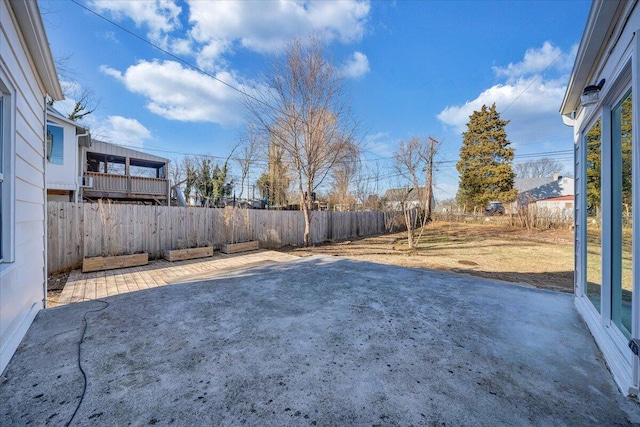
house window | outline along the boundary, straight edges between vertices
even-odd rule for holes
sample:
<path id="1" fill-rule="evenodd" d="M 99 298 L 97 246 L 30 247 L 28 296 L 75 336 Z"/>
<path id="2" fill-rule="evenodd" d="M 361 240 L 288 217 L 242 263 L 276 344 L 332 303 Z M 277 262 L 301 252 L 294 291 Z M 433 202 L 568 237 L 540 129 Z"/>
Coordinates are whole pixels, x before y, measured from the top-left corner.
<path id="1" fill-rule="evenodd" d="M 4 182 L 4 157 L 5 146 L 4 135 L 3 112 L 4 110 L 3 103 L 4 98 L 0 92 L 0 262 L 2 262 L 4 253 L 3 235 L 4 225 L 6 215 L 4 211 L 5 203 L 3 190 L 5 185 Z"/>
<path id="2" fill-rule="evenodd" d="M 50 163 L 62 165 L 63 163 L 64 139 L 64 131 L 62 127 L 54 125 L 48 122 L 46 135 L 47 159 Z"/>
<path id="3" fill-rule="evenodd" d="M 11 131 L 12 121 L 11 109 L 12 107 L 12 100 L 11 93 L 3 83 L 0 69 L 0 264 L 11 262 L 13 253 L 13 226 L 12 222 L 13 216 L 13 206 L 12 173 L 13 143 Z"/>

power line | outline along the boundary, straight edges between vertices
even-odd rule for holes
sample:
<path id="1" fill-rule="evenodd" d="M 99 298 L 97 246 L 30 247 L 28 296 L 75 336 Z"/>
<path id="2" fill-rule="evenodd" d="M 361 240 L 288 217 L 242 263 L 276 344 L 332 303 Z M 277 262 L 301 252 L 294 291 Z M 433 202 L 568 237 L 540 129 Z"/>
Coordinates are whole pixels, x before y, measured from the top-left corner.
<path id="1" fill-rule="evenodd" d="M 149 45 L 182 64 L 220 83 L 234 91 L 250 99 L 263 105 L 277 113 L 290 117 L 287 113 L 233 85 L 206 71 L 194 64 L 174 54 L 157 44 L 123 26 L 75 0 L 71 0 L 74 4 L 101 19 L 121 30 L 133 37 Z M 244 160 L 238 157 L 227 157 L 198 153 L 194 153 L 156 148 L 145 146 L 144 150 L 189 156 L 193 156 L 224 160 L 228 159 L 239 160 Z M 509 105 L 501 111 L 501 114 L 510 108 L 541 76 L 546 71 L 559 59 L 564 52 L 562 51 L 545 68 L 542 72 L 533 79 L 517 97 L 513 99 Z M 517 158 L 532 158 L 547 155 L 560 155 L 569 153 L 573 154 L 573 150 L 559 150 L 551 151 L 516 155 Z M 392 160 L 394 156 L 384 157 L 370 150 L 364 149 L 361 151 L 377 157 L 377 159 L 361 159 L 361 161 L 368 162 L 378 162 L 382 160 Z M 393 173 L 382 177 L 378 176 L 377 179 L 388 179 L 401 176 L 401 173 Z M 457 160 L 445 160 L 437 162 L 437 165 L 450 164 L 457 163 Z M 267 164 L 267 161 L 258 161 L 257 164 Z M 119 146 L 128 147 L 124 144 L 112 144 Z M 312 125 L 302 120 L 308 126 Z M 128 142 L 138 142 L 129 140 Z"/>
<path id="2" fill-rule="evenodd" d="M 564 52 L 561 48 L 560 53 L 543 69 L 541 73 L 535 76 L 532 80 L 518 96 L 512 100 L 510 104 L 499 113 L 501 114 L 507 110 L 523 95 L 528 91 L 528 90 L 542 75 L 545 72 L 559 59 Z"/>
<path id="3" fill-rule="evenodd" d="M 203 70 L 197 66 L 190 62 L 172 53 L 142 36 L 130 30 L 114 21 L 84 5 L 75 0 L 71 0 L 71 2 L 92 14 L 116 27 L 132 36 L 162 52 L 166 55 L 187 66 L 213 79 L 235 91 L 257 102 L 261 103 L 269 108 L 276 108 L 232 85 L 212 74 Z M 275 110 L 278 112 L 283 113 L 281 111 Z"/>
<path id="4" fill-rule="evenodd" d="M 217 81 L 244 96 L 287 118 L 299 121 L 309 128 L 315 130 L 321 130 L 318 127 L 299 117 L 294 117 L 289 113 L 278 108 L 261 99 L 260 99 L 233 85 L 202 69 L 196 65 L 174 54 L 155 43 L 136 33 L 88 7 L 80 3 L 76 0 L 70 0 L 76 5 L 130 35 L 162 52 L 166 55 L 194 70 Z"/>

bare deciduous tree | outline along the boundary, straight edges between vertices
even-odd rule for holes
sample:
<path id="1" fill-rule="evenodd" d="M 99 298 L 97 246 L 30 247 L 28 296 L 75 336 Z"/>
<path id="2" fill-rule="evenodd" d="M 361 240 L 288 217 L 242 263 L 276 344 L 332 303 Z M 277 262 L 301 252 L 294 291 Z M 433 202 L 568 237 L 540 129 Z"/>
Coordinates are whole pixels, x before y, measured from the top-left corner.
<path id="1" fill-rule="evenodd" d="M 350 210 L 356 201 L 354 195 L 350 193 L 350 185 L 353 181 L 356 174 L 360 168 L 360 163 L 356 152 L 355 152 L 344 161 L 337 164 L 332 168 L 331 175 L 331 184 L 332 190 L 329 192 L 328 197 L 334 205 L 335 204 L 340 205 L 340 210 Z"/>
<path id="2" fill-rule="evenodd" d="M 299 197 L 305 220 L 304 243 L 309 246 L 313 203 L 312 196 L 337 164 L 346 162 L 359 151 L 355 136 L 357 124 L 353 119 L 344 91 L 344 84 L 339 72 L 325 57 L 321 42 L 315 37 L 305 42 L 297 39 L 287 44 L 283 54 L 274 60 L 272 72 L 269 78 L 267 89 L 257 91 L 253 96 L 245 98 L 245 104 L 255 121 L 256 127 L 267 136 L 266 141 L 273 139 L 282 150 L 291 169 Z"/>
<path id="3" fill-rule="evenodd" d="M 79 120 L 92 113 L 97 109 L 100 103 L 100 99 L 97 99 L 93 90 L 81 87 L 76 80 L 77 75 L 67 66 L 70 56 L 56 59 L 55 64 L 61 81 L 64 97 L 75 101 L 75 104 L 71 112 L 66 116 L 71 120 L 75 121 Z M 53 106 L 55 101 L 49 97 L 47 100 L 48 105 Z"/>
<path id="4" fill-rule="evenodd" d="M 413 136 L 408 142 L 400 141 L 398 149 L 394 155 L 394 164 L 397 171 L 407 182 L 407 191 L 402 194 L 401 205 L 407 230 L 407 237 L 409 249 L 415 247 L 423 233 L 425 225 L 431 221 L 431 206 L 433 186 L 433 179 L 434 157 L 437 151 L 437 141 L 431 137 L 424 140 Z M 409 198 L 410 194 L 417 194 L 417 203 Z M 421 227 L 417 236 L 416 232 L 417 226 Z"/>
<path id="5" fill-rule="evenodd" d="M 69 94 L 65 94 L 75 100 L 75 105 L 71 112 L 69 113 L 68 118 L 73 121 L 81 120 L 81 119 L 95 111 L 99 105 L 100 101 L 96 99 L 94 94 L 92 90 L 84 88 L 77 92 L 76 96 Z"/>
<path id="6" fill-rule="evenodd" d="M 364 163 L 360 163 L 359 167 L 354 177 L 354 195 L 356 202 L 361 206 L 363 210 L 375 210 L 378 208 L 379 196 L 380 168 L 378 163 L 376 161 L 375 166 L 368 166 Z"/>
<path id="7" fill-rule="evenodd" d="M 518 178 L 527 178 L 550 177 L 557 173 L 562 174 L 564 168 L 559 161 L 549 158 L 542 158 L 538 159 L 532 160 L 520 163 L 514 163 L 513 168 L 515 173 Z"/>
<path id="8" fill-rule="evenodd" d="M 261 145 L 258 138 L 260 137 L 251 123 L 249 123 L 245 131 L 240 137 L 239 150 L 239 154 L 235 159 L 240 169 L 241 174 L 240 191 L 238 197 L 240 199 L 242 198 L 244 189 L 245 181 L 247 185 L 247 199 L 250 193 L 249 188 L 250 184 L 249 179 L 250 170 L 251 168 L 259 158 L 260 153 L 259 149 Z"/>

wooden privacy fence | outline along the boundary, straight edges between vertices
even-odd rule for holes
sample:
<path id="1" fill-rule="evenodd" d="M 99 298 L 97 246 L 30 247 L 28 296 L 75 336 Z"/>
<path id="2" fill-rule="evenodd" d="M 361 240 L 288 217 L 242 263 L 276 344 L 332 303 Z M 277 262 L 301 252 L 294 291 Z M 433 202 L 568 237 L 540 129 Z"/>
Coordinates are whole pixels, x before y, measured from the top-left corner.
<path id="1" fill-rule="evenodd" d="M 80 267 L 84 257 L 140 253 L 146 251 L 151 259 L 162 257 L 164 250 L 210 245 L 219 248 L 221 244 L 233 241 L 259 240 L 262 248 L 276 248 L 288 245 L 303 245 L 304 221 L 303 213 L 299 211 L 282 211 L 231 209 L 218 209 L 187 207 L 150 206 L 127 204 L 48 202 L 48 270 L 50 274 Z M 339 240 L 385 233 L 384 212 L 325 212 L 315 211 L 312 217 L 311 239 L 314 244 L 329 240 Z"/>

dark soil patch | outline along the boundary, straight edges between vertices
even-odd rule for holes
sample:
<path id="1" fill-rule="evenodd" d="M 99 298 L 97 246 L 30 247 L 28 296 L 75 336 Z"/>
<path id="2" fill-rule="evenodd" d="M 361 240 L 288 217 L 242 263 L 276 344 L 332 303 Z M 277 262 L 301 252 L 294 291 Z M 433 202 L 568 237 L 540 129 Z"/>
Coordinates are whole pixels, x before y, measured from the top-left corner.
<path id="1" fill-rule="evenodd" d="M 47 281 L 47 307 L 53 307 L 57 306 L 61 294 L 68 279 L 70 272 L 61 273 L 48 276 Z"/>

